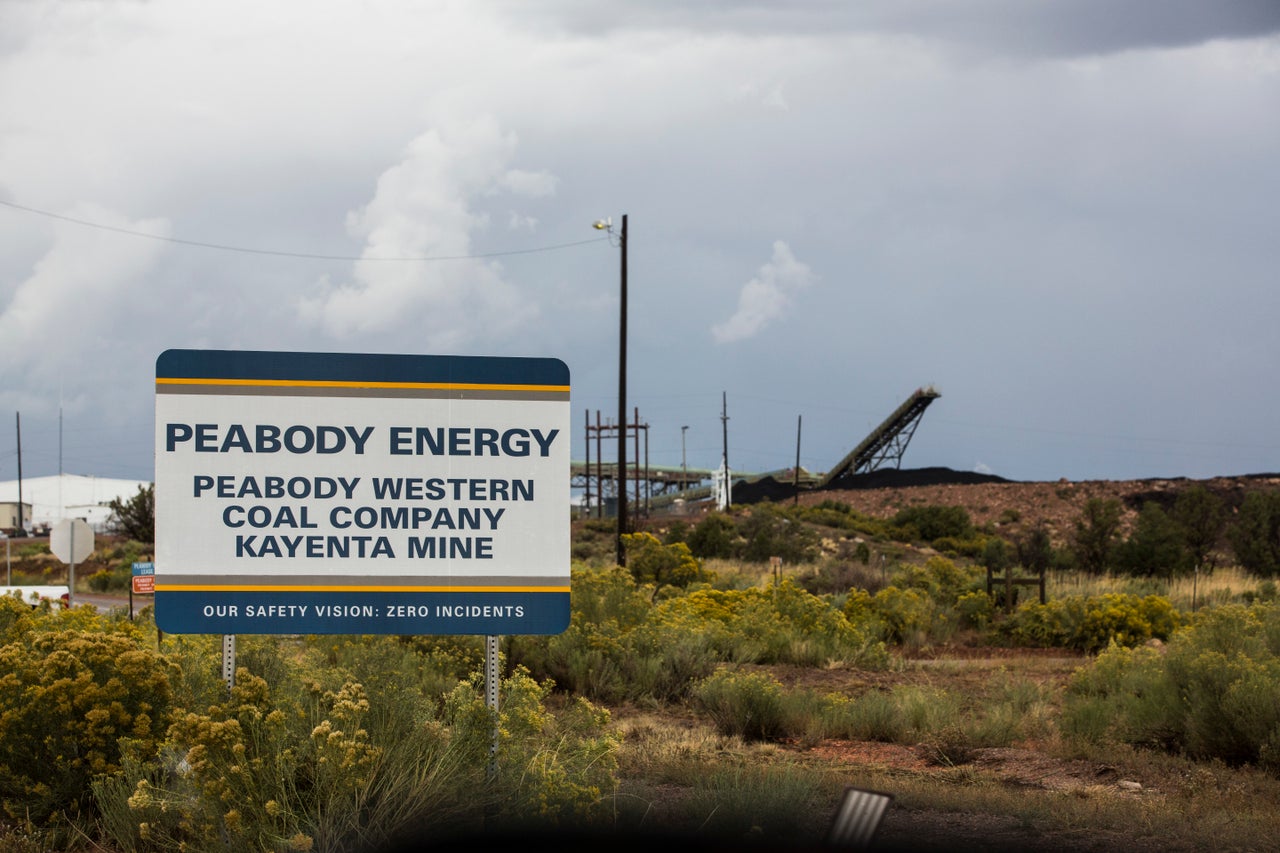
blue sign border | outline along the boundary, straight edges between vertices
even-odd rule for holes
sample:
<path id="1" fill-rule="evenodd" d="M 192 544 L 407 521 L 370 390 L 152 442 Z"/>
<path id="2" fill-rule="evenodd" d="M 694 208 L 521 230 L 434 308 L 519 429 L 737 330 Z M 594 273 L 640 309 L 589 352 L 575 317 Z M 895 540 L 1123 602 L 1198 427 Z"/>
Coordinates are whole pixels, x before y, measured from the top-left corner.
<path id="1" fill-rule="evenodd" d="M 163 565 L 156 574 L 155 610 L 158 627 L 171 633 L 272 634 L 559 634 L 570 624 L 569 553 L 565 553 L 565 584 L 546 591 L 411 591 L 355 590 L 348 591 L 166 590 L 163 586 L 182 576 L 165 577 Z M 269 382 L 422 383 L 562 387 L 566 405 L 570 370 L 560 359 L 510 357 L 173 349 L 162 352 L 156 359 L 156 380 L 257 380 Z"/>
<path id="2" fill-rule="evenodd" d="M 231 591 L 225 592 L 181 592 L 156 590 L 155 611 L 167 613 L 166 623 L 183 625 L 183 633 L 262 634 L 339 634 L 452 635 L 493 634 L 541 635 L 562 633 L 570 622 L 570 594 L 566 592 L 544 593 L 512 592 L 407 593 L 403 592 L 292 593 Z"/>
<path id="3" fill-rule="evenodd" d="M 375 354 L 210 350 L 175 350 L 161 352 L 156 363 L 156 379 L 238 379 L 359 382 L 430 382 L 541 385 L 569 385 L 569 369 L 562 360 L 551 358 Z"/>

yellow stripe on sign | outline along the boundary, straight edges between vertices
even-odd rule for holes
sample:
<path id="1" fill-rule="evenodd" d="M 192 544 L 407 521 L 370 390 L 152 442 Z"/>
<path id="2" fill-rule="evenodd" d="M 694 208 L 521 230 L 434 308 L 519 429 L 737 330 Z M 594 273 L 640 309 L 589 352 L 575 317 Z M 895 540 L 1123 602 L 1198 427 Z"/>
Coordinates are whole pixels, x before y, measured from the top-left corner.
<path id="1" fill-rule="evenodd" d="M 253 386 L 268 387 L 364 388 L 401 389 L 465 390 L 541 391 L 550 392 L 567 392 L 571 388 L 567 385 L 501 384 L 429 382 L 342 381 L 334 380 L 283 380 L 261 379 L 201 379 L 166 377 L 156 377 L 156 385 L 181 385 L 192 386 L 203 385 L 249 387 Z"/>
<path id="2" fill-rule="evenodd" d="M 515 592 L 540 593 L 570 593 L 570 586 L 456 586 L 357 586 L 301 585 L 268 585 L 238 584 L 219 585 L 164 583 L 155 583 L 156 592 L 394 592 L 458 592 L 462 593 L 485 592 L 510 593 Z"/>

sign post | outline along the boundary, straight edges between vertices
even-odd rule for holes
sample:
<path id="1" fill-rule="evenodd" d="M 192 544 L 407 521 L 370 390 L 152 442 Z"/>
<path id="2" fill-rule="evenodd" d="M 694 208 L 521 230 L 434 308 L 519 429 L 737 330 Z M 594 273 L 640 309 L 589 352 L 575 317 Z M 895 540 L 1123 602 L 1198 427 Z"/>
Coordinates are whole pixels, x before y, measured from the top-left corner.
<path id="1" fill-rule="evenodd" d="M 69 592 L 68 607 L 74 607 L 75 585 L 75 567 L 77 559 L 83 559 L 93 552 L 95 539 L 94 532 L 88 523 L 82 519 L 65 519 L 58 522 L 50 532 L 50 551 L 61 561 L 69 564 Z"/>
<path id="2" fill-rule="evenodd" d="M 171 633 L 252 634 L 555 634 L 569 624 L 570 451 L 568 367 L 559 359 L 235 351 L 167 350 L 156 361 L 156 546 L 154 583 L 156 626 Z"/>

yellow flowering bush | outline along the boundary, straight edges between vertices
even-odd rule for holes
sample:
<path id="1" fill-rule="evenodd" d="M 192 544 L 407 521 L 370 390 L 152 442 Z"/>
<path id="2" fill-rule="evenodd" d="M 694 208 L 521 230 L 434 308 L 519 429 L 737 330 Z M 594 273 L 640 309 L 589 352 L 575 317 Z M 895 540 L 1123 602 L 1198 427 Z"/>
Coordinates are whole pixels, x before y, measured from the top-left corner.
<path id="1" fill-rule="evenodd" d="M 88 788 L 93 777 L 121 770 L 121 739 L 133 739 L 153 749 L 163 737 L 171 711 L 171 682 L 177 671 L 158 653 L 142 646 L 138 634 L 125 622 L 96 615 L 89 607 L 61 612 L 28 608 L 18 601 L 13 602 L 32 613 L 16 615 L 6 602 L 0 602 L 0 613 L 6 614 L 9 629 L 25 624 L 26 631 L 0 647 L 0 800 L 9 816 L 37 822 L 94 811 Z"/>

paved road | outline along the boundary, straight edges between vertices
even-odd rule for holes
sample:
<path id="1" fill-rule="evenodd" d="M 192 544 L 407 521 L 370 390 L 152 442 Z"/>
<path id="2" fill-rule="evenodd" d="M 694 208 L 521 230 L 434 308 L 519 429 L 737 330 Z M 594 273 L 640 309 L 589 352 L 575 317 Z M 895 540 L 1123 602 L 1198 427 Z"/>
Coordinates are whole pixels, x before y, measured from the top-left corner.
<path id="1" fill-rule="evenodd" d="M 74 605 L 91 604 L 99 610 L 104 612 L 114 610 L 128 611 L 130 606 L 130 597 L 128 593 L 93 593 L 77 592 L 73 598 Z M 153 603 L 155 596 L 135 594 L 132 597 L 132 616 Z"/>

